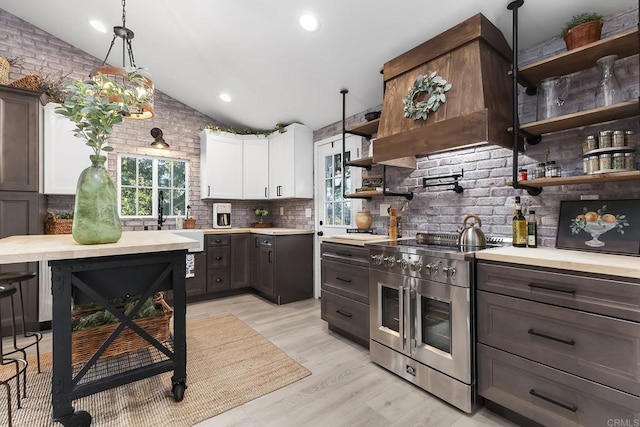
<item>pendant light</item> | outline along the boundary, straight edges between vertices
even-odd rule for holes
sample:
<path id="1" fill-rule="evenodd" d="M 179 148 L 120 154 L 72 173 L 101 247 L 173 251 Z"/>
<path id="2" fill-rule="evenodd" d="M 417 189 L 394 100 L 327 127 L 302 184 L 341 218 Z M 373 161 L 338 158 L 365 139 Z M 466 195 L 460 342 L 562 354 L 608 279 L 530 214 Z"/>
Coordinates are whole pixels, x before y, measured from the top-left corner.
<path id="1" fill-rule="evenodd" d="M 152 137 L 156 140 L 150 144 L 151 147 L 156 148 L 163 149 L 167 149 L 170 147 L 168 143 L 167 144 L 163 138 L 163 134 L 162 130 L 156 127 L 152 128 L 150 132 Z"/>
<path id="2" fill-rule="evenodd" d="M 137 101 L 136 106 L 128 105 L 129 113 L 123 112 L 125 117 L 133 119 L 147 119 L 153 117 L 154 113 L 153 103 L 154 85 L 148 72 L 136 66 L 132 48 L 131 40 L 134 38 L 134 32 L 126 27 L 126 14 L 125 7 L 126 0 L 122 0 L 122 26 L 113 26 L 114 34 L 109 48 L 102 65 L 93 69 L 90 74 L 91 78 L 96 79 L 103 75 L 116 82 L 131 89 Z M 117 37 L 122 38 L 122 67 L 107 65 L 106 63 Z M 129 65 L 124 64 L 128 53 Z M 137 74 L 136 78 L 131 79 L 132 73 Z"/>

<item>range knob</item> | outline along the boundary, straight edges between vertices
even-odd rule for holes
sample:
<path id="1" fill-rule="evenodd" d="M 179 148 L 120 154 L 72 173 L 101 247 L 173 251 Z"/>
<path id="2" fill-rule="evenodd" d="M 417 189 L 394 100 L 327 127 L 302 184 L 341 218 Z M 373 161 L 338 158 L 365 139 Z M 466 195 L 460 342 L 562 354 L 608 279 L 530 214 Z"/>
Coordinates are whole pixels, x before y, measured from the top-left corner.
<path id="1" fill-rule="evenodd" d="M 405 259 L 401 259 L 400 262 L 400 266 L 402 270 L 406 270 L 408 268 L 409 264 L 409 262 Z"/>
<path id="2" fill-rule="evenodd" d="M 443 268 L 443 272 L 447 278 L 451 278 L 455 275 L 456 271 L 457 270 L 453 267 L 448 266 Z"/>
<path id="3" fill-rule="evenodd" d="M 390 267 L 394 267 L 395 265 L 396 260 L 395 257 L 391 256 L 389 257 L 385 257 L 383 258 L 384 264 L 385 266 Z"/>
<path id="4" fill-rule="evenodd" d="M 414 271 L 419 273 L 422 269 L 423 265 L 421 261 L 416 261 L 411 264 L 411 269 Z"/>
<path id="5" fill-rule="evenodd" d="M 371 258 L 374 264 L 377 265 L 382 265 L 383 261 L 383 259 L 382 255 L 378 255 L 380 254 L 376 255 L 371 255 Z"/>
<path id="6" fill-rule="evenodd" d="M 434 263 L 435 264 L 428 264 L 427 263 L 426 268 L 431 276 L 436 275 L 438 271 L 439 267 L 438 264 Z"/>

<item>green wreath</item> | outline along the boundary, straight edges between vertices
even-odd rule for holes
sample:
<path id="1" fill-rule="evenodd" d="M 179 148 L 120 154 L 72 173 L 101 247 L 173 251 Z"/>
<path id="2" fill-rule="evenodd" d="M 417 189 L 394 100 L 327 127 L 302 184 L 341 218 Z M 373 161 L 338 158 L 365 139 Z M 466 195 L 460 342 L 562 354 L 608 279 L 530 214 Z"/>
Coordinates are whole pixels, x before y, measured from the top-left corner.
<path id="1" fill-rule="evenodd" d="M 407 96 L 403 99 L 404 107 L 404 117 L 409 118 L 426 120 L 429 112 L 435 112 L 442 104 L 446 102 L 446 97 L 445 93 L 451 89 L 452 85 L 445 80 L 434 71 L 428 75 L 419 75 L 410 89 Z M 414 103 L 414 99 L 418 93 L 426 92 L 429 96 L 427 100 Z"/>

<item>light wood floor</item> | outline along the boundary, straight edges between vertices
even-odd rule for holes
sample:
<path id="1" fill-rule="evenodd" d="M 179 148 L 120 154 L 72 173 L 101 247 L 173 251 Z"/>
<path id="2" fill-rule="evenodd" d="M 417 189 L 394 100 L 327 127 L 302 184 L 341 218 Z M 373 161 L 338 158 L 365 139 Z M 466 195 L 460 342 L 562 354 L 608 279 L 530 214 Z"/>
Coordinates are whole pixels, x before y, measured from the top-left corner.
<path id="1" fill-rule="evenodd" d="M 290 356 L 311 371 L 311 375 L 295 383 L 200 423 L 198 427 L 240 426 L 244 427 L 357 426 L 378 427 L 395 426 L 399 427 L 428 426 L 441 427 L 510 426 L 514 424 L 483 408 L 469 416 L 371 362 L 366 349 L 328 330 L 326 322 L 320 320 L 320 301 L 312 299 L 278 306 L 251 294 L 237 296 L 188 305 L 187 319 L 197 319 L 223 313 L 232 313 L 271 341 Z M 43 351 L 50 351 L 51 336 L 48 332 L 43 340 Z M 187 400 L 189 390 L 184 394 Z"/>

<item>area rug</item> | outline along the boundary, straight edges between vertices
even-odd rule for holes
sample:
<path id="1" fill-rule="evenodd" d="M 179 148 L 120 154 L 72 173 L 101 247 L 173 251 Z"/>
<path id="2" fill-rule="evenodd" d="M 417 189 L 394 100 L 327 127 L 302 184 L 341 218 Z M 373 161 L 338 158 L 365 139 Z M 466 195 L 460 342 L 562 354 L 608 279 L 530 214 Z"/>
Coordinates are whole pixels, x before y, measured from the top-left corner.
<path id="1" fill-rule="evenodd" d="M 74 408 L 89 411 L 93 418 L 92 426 L 122 427 L 127 426 L 190 426 L 309 376 L 311 372 L 293 360 L 272 343 L 232 314 L 224 314 L 206 319 L 187 323 L 187 389 L 182 402 L 175 402 L 171 390 L 171 372 L 142 380 L 73 401 Z M 51 353 L 41 355 L 43 373 L 36 374 L 35 362 L 29 365 L 27 398 L 23 400 L 23 408 L 13 411 L 14 426 L 52 426 L 61 424 L 51 422 Z M 0 389 L 0 425 L 7 425 L 5 392 Z M 15 397 L 15 381 L 11 387 Z"/>

